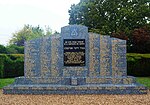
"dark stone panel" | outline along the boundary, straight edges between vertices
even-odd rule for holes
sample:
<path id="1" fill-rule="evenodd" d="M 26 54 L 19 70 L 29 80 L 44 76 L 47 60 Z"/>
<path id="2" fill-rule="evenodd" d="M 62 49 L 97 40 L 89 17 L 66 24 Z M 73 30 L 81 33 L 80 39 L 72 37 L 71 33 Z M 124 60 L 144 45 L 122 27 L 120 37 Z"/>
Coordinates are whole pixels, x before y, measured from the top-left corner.
<path id="1" fill-rule="evenodd" d="M 63 63 L 64 61 L 64 66 L 85 66 L 86 62 L 85 55 L 85 39 L 64 39 L 64 50 L 63 48 L 64 52 L 64 59 Z"/>

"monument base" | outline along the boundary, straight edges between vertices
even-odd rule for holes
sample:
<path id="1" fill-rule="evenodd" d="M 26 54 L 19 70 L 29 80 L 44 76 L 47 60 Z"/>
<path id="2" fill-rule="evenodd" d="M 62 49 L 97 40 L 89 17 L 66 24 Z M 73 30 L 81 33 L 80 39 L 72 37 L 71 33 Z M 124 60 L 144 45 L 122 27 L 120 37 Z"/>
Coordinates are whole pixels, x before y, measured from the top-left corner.
<path id="1" fill-rule="evenodd" d="M 3 92 L 5 94 L 146 94 L 147 92 L 147 88 L 137 83 L 136 82 L 134 77 L 127 76 L 129 77 L 101 77 L 97 78 L 93 77 L 92 79 L 91 77 L 75 78 L 71 77 L 73 78 L 65 77 L 67 78 L 62 77 L 40 78 L 42 77 L 36 78 L 29 78 L 19 77 L 15 79 L 15 83 L 6 87 L 4 87 Z"/>

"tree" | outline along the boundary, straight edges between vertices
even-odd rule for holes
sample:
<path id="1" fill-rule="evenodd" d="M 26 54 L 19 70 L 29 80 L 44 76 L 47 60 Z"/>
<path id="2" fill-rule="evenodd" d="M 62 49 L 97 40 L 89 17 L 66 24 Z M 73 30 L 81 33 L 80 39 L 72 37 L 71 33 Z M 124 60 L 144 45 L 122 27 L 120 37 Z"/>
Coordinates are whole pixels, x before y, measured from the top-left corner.
<path id="1" fill-rule="evenodd" d="M 1 45 L 0 46 L 0 54 L 4 54 L 7 53 L 6 48 L 5 46 Z"/>
<path id="2" fill-rule="evenodd" d="M 88 26 L 89 30 L 93 32 L 98 32 L 102 34 L 108 34 L 121 32 L 125 32 L 128 36 L 132 29 L 138 28 L 144 25 L 149 23 L 150 19 L 150 12 L 149 4 L 148 0 L 82 0 L 76 5 L 72 5 L 70 10 L 69 11 L 70 18 L 69 19 L 69 24 L 79 24 L 83 25 Z"/>
<path id="3" fill-rule="evenodd" d="M 45 34 L 43 29 L 39 26 L 34 27 L 30 25 L 26 25 L 23 27 L 24 28 L 20 30 L 13 34 L 13 38 L 11 39 L 9 43 L 10 43 L 10 45 L 24 46 L 24 42 L 29 40 L 41 37 L 47 35 L 51 35 L 52 33 L 51 29 L 49 28 L 50 27 L 46 28 L 46 34 Z"/>
<path id="4" fill-rule="evenodd" d="M 132 45 L 132 46 L 129 50 L 133 52 L 144 53 L 150 53 L 150 27 L 148 26 L 143 26 L 145 27 L 138 28 L 133 30 L 132 33 L 132 43 L 131 41 Z"/>
<path id="5" fill-rule="evenodd" d="M 45 26 L 45 31 L 46 29 L 45 35 L 47 36 L 52 35 L 52 30 L 49 26 Z"/>
<path id="6" fill-rule="evenodd" d="M 133 33 L 133 30 L 139 29 L 146 26 L 149 28 L 150 24 L 150 4 L 149 0 L 81 0 L 78 4 L 74 5 L 72 5 L 69 11 L 70 18 L 69 19 L 69 24 L 77 24 L 84 25 L 88 27 L 90 32 L 94 32 L 102 34 L 109 35 L 119 38 L 127 40 L 127 45 L 128 49 L 134 49 L 129 47 L 136 47 L 132 45 L 135 45 L 134 39 L 135 37 Z M 148 36 L 141 36 L 141 38 L 144 37 L 146 38 Z M 147 48 L 148 49 L 150 46 L 147 47 Z M 137 48 L 136 52 L 138 50 Z"/>

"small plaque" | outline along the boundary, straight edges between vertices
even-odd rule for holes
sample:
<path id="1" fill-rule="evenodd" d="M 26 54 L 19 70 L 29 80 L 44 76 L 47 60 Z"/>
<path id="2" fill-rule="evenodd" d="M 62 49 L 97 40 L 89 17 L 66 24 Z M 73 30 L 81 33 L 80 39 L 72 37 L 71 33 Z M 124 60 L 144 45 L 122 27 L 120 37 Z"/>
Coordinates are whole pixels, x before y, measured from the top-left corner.
<path id="1" fill-rule="evenodd" d="M 85 66 L 85 39 L 64 39 L 64 66 Z"/>

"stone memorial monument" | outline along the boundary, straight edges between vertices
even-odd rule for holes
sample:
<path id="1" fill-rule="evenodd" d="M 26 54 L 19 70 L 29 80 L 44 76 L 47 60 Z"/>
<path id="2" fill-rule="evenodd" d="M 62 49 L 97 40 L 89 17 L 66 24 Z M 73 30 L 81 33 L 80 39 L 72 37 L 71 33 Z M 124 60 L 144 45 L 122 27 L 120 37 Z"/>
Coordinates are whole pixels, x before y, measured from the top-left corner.
<path id="1" fill-rule="evenodd" d="M 61 28 L 61 33 L 57 35 L 53 35 L 37 39 L 31 40 L 25 43 L 25 56 L 24 73 L 24 77 L 20 77 L 16 78 L 14 83 L 6 87 L 4 87 L 3 92 L 5 94 L 147 94 L 147 88 L 137 83 L 135 78 L 131 76 L 127 76 L 126 50 L 126 41 L 116 38 L 111 38 L 110 36 L 106 36 L 92 33 L 88 33 L 88 28 L 84 26 L 76 25 L 70 25 Z"/>

